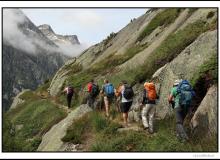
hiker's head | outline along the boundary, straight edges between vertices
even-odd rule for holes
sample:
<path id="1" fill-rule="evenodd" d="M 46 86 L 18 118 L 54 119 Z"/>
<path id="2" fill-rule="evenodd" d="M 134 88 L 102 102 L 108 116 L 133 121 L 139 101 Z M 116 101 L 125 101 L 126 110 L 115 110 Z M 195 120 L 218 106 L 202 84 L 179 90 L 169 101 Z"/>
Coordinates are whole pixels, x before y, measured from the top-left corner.
<path id="1" fill-rule="evenodd" d="M 174 86 L 178 86 L 181 81 L 182 80 L 179 79 L 175 80 L 175 81 L 173 85 Z"/>
<path id="2" fill-rule="evenodd" d="M 105 84 L 109 83 L 109 82 L 106 78 L 104 81 Z"/>
<path id="3" fill-rule="evenodd" d="M 91 79 L 90 82 L 93 83 L 94 83 L 94 79 Z"/>

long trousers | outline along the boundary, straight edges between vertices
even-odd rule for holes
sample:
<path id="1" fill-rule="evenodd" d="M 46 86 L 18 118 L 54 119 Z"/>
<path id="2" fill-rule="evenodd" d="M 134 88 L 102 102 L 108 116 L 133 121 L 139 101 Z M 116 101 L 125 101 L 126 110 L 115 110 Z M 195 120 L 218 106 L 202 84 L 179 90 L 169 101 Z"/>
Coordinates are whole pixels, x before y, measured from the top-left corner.
<path id="1" fill-rule="evenodd" d="M 74 94 L 67 94 L 67 98 L 68 108 L 72 107 L 71 106 L 71 102 L 73 95 Z"/>
<path id="2" fill-rule="evenodd" d="M 144 127 L 148 128 L 149 126 L 149 129 L 153 131 L 154 127 L 153 125 L 154 121 L 154 117 L 156 109 L 155 108 L 155 104 L 147 104 L 143 107 L 142 112 L 142 120 Z"/>
<path id="3" fill-rule="evenodd" d="M 176 129 L 177 137 L 181 138 L 182 139 L 188 139 L 188 136 L 184 128 L 183 123 L 186 116 L 188 112 L 188 110 L 186 108 L 187 108 L 189 107 L 185 107 L 185 108 L 185 110 L 183 106 L 182 107 L 180 106 L 176 108 L 175 108 L 176 124 Z"/>

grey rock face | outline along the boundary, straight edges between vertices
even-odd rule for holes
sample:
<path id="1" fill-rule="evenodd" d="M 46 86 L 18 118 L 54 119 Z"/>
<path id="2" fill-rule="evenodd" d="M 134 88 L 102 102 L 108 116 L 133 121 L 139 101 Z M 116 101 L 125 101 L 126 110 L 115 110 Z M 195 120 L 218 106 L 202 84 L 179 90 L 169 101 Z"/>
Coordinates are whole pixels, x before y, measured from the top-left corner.
<path id="1" fill-rule="evenodd" d="M 17 95 L 14 99 L 10 108 L 11 109 L 13 109 L 17 107 L 18 105 L 23 103 L 25 101 L 20 98 L 19 97 L 19 96 L 28 91 L 31 91 L 28 89 L 26 89 L 24 90 Z"/>
<path id="2" fill-rule="evenodd" d="M 210 87 L 206 95 L 202 101 L 196 112 L 191 120 L 191 126 L 195 136 L 209 137 L 209 138 L 213 136 L 217 136 L 217 131 L 218 133 L 217 126 L 217 122 L 218 118 L 217 114 L 218 100 L 217 96 L 218 94 L 218 90 L 217 86 L 213 86 L 211 87 Z"/>
<path id="3" fill-rule="evenodd" d="M 158 81 L 160 85 L 159 92 L 160 90 L 160 98 L 159 102 L 156 107 L 157 107 L 157 115 L 162 119 L 167 115 L 171 114 L 171 110 L 167 99 L 173 84 L 176 79 L 186 79 L 190 80 L 195 74 L 202 64 L 204 64 L 212 56 L 217 54 L 217 32 L 216 30 L 214 31 L 210 31 L 205 33 L 200 36 L 189 46 L 183 51 L 171 62 L 162 68 L 157 71 L 153 77 L 155 78 L 153 79 L 158 79 Z"/>
<path id="4" fill-rule="evenodd" d="M 65 63 L 66 64 L 62 66 L 57 72 L 53 78 L 49 88 L 50 94 L 50 95 L 55 96 L 59 93 L 59 91 L 63 89 L 63 87 L 62 89 L 64 83 L 66 79 L 67 78 L 68 78 L 67 74 L 69 71 L 66 66 L 73 64 L 76 62 L 76 58 L 72 58 L 74 59 L 71 59 Z"/>
<path id="5" fill-rule="evenodd" d="M 43 136 L 42 141 L 37 150 L 38 151 L 62 151 L 66 149 L 66 145 L 68 144 L 64 144 L 61 139 L 65 136 L 67 128 L 72 124 L 73 120 L 77 119 L 81 117 L 87 113 L 92 111 L 92 109 L 86 105 L 85 104 L 80 106 L 68 114 L 68 116 L 57 124 L 55 125 Z"/>
<path id="6" fill-rule="evenodd" d="M 38 26 L 38 29 L 49 39 L 55 43 L 71 43 L 73 45 L 79 44 L 77 45 L 81 44 L 80 43 L 77 36 L 75 35 L 64 35 L 54 34 L 56 33 L 52 30 L 51 26 L 47 25 L 48 24 L 45 24 Z"/>

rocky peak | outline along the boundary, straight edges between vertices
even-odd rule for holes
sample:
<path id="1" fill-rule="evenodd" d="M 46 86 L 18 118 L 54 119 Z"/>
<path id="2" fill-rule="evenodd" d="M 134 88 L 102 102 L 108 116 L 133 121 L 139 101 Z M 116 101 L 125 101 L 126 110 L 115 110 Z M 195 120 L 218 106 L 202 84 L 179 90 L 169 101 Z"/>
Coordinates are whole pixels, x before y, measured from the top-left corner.
<path id="1" fill-rule="evenodd" d="M 39 29 L 46 35 L 51 34 L 55 34 L 50 25 L 46 24 L 44 24 L 39 26 L 38 25 L 38 29 Z"/>
<path id="2" fill-rule="evenodd" d="M 78 39 L 77 35 L 61 35 L 57 34 L 52 30 L 51 26 L 47 24 L 44 24 L 37 27 L 39 28 L 37 29 L 41 30 L 42 33 L 48 38 L 57 44 L 58 43 L 69 43 L 73 45 L 77 45 L 75 44 L 79 45 L 80 43 Z"/>

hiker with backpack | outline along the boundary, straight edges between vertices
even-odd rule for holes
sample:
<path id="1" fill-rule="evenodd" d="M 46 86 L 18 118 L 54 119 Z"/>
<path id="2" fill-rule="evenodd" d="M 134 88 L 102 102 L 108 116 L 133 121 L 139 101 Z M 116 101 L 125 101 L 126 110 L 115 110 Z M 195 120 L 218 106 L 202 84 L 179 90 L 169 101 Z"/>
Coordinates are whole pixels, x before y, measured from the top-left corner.
<path id="1" fill-rule="evenodd" d="M 188 81 L 186 80 L 175 80 L 174 84 L 168 99 L 169 103 L 173 103 L 174 100 L 174 107 L 176 122 L 176 136 L 181 140 L 179 141 L 184 141 L 189 139 L 187 134 L 184 128 L 183 123 L 186 116 L 188 112 L 189 111 L 193 96 L 195 96 L 195 92 L 193 91 L 192 87 Z"/>
<path id="2" fill-rule="evenodd" d="M 71 102 L 74 92 L 74 90 L 72 86 L 70 85 L 68 85 L 63 91 L 64 94 L 65 92 L 67 96 L 67 100 L 68 108 L 72 107 L 71 106 Z"/>
<path id="3" fill-rule="evenodd" d="M 122 81 L 122 86 L 120 88 L 121 102 L 120 106 L 120 110 L 122 114 L 124 125 L 124 127 L 128 127 L 128 113 L 132 105 L 134 93 L 132 87 L 129 85 L 128 85 L 127 81 L 123 80 L 125 81 Z"/>
<path id="4" fill-rule="evenodd" d="M 87 99 L 87 103 L 89 107 L 92 107 L 90 108 L 94 109 L 94 104 L 95 100 L 99 93 L 99 88 L 97 84 L 95 84 L 93 78 L 87 85 L 87 92 L 89 92 Z"/>
<path id="5" fill-rule="evenodd" d="M 152 82 L 146 82 L 144 83 L 143 98 L 141 106 L 143 106 L 141 114 L 143 126 L 144 126 L 144 130 L 148 130 L 148 131 L 151 135 L 154 131 L 154 118 L 156 110 L 155 106 L 156 102 L 156 99 L 158 99 L 158 96 L 156 90 L 155 84 L 151 81 Z"/>
<path id="6" fill-rule="evenodd" d="M 112 83 L 108 83 L 110 82 L 106 79 L 104 81 L 104 85 L 103 85 L 101 90 L 100 92 L 103 96 L 104 94 L 104 97 L 105 111 L 106 117 L 107 117 L 111 116 L 109 114 L 110 106 L 114 99 L 114 87 Z"/>

